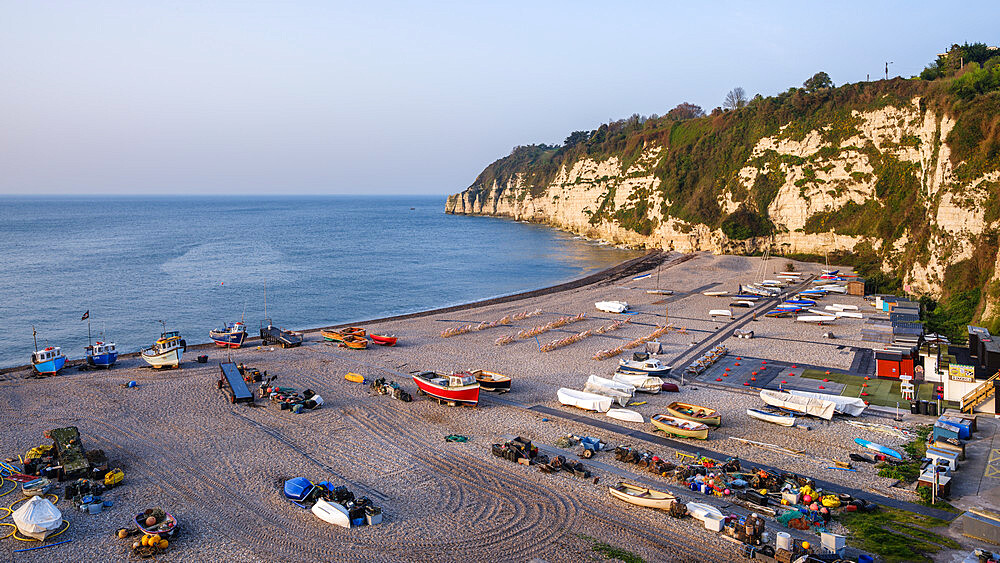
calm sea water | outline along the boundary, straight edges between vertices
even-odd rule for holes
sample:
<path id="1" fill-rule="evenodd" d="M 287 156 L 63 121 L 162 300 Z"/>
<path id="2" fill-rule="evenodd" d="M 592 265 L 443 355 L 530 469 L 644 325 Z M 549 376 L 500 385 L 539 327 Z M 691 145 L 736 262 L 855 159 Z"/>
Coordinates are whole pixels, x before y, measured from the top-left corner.
<path id="1" fill-rule="evenodd" d="M 0 198 L 0 367 L 26 364 L 32 349 L 32 324 L 36 328 L 40 345 L 58 345 L 71 358 L 82 357 L 89 327 L 80 317 L 89 309 L 92 332 L 118 344 L 119 352 L 133 352 L 151 343 L 160 334 L 162 319 L 169 330 L 179 330 L 189 343 L 208 342 L 208 331 L 245 314 L 247 328 L 254 335 L 263 314 L 265 279 L 268 313 L 283 328 L 301 329 L 429 309 L 552 285 L 613 265 L 638 254 L 595 244 L 552 229 L 500 219 L 445 215 L 443 198 L 434 196 L 241 198 Z"/>

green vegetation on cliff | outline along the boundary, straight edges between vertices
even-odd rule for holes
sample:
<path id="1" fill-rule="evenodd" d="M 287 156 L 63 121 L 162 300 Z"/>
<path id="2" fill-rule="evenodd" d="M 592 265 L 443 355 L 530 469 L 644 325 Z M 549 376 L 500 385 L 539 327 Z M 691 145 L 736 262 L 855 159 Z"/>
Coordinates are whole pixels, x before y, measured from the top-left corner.
<path id="1" fill-rule="evenodd" d="M 835 86 L 828 75 L 819 72 L 803 84 L 771 97 L 730 95 L 726 111 L 718 108 L 707 115 L 695 104 L 681 104 L 663 116 L 633 116 L 601 125 L 596 130 L 572 132 L 561 145 L 517 146 L 510 155 L 487 166 L 468 191 L 501 190 L 500 197 L 515 201 L 542 196 L 559 174 L 584 159 L 602 162 L 617 158 L 624 179 L 634 167 L 657 180 L 651 187 L 634 189 L 624 203 L 615 206 L 620 180 L 595 179 L 605 191 L 586 212 L 593 226 L 610 223 L 647 237 L 669 219 L 720 230 L 731 241 L 761 239 L 789 231 L 768 212 L 793 168 L 798 175 L 793 183 L 803 201 L 822 194 L 841 203 L 811 210 L 801 231 L 808 234 L 829 232 L 863 238 L 853 250 L 854 262 L 887 291 L 901 291 L 901 279 L 935 257 L 952 266 L 945 271 L 941 301 L 927 321 L 947 334 L 983 312 L 983 301 L 1000 299 L 1000 280 L 990 281 L 997 253 L 997 236 L 990 226 L 1000 219 L 1000 183 L 985 175 L 1000 168 L 1000 52 L 978 43 L 954 46 L 925 69 L 920 78 L 883 80 Z M 983 209 L 986 232 L 975 241 L 975 257 L 954 265 L 956 245 L 937 225 L 936 211 L 943 191 L 952 191 L 960 209 Z M 895 140 L 860 141 L 861 115 L 892 107 L 910 109 L 918 98 L 917 117 L 910 122 L 884 125 L 912 131 L 927 124 L 939 123 L 933 136 L 906 133 Z M 764 148 L 753 152 L 762 138 L 801 142 L 818 135 L 819 149 L 799 157 Z M 930 175 L 940 168 L 952 171 L 958 183 L 927 190 Z M 833 181 L 826 180 L 834 162 L 847 162 L 859 158 L 871 168 L 848 169 Z M 977 182 L 987 201 L 962 200 L 962 182 Z M 870 197 L 842 197 L 853 184 L 874 192 Z M 651 162 L 639 161 L 654 146 L 661 150 Z M 909 150 L 922 156 L 905 160 L 896 154 Z M 1000 317 L 981 321 L 1000 329 Z M 758 171 L 748 179 L 739 173 L 749 167 Z M 945 118 L 955 125 L 944 131 L 940 121 Z"/>

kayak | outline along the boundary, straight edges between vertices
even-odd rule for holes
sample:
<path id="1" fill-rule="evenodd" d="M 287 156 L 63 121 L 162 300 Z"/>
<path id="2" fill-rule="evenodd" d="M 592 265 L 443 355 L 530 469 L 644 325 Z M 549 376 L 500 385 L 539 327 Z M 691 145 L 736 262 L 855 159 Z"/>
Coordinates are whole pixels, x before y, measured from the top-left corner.
<path id="1" fill-rule="evenodd" d="M 898 452 L 885 446 L 859 438 L 854 438 L 856 443 L 861 446 L 884 454 L 903 461 L 903 456 Z"/>

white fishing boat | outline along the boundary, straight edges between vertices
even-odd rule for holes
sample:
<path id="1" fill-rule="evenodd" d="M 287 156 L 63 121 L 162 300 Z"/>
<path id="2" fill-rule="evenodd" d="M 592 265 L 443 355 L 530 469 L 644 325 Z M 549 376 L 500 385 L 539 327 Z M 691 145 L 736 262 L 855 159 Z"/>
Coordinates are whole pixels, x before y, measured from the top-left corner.
<path id="1" fill-rule="evenodd" d="M 794 415 L 778 412 L 774 412 L 758 409 L 746 408 L 746 413 L 753 418 L 775 424 L 789 427 L 794 426 L 796 419 Z"/>
<path id="2" fill-rule="evenodd" d="M 178 331 L 164 331 L 161 336 L 150 348 L 142 349 L 140 354 L 143 360 L 154 368 L 159 369 L 165 367 L 179 367 L 183 353 L 186 349 L 186 343 L 180 336 Z"/>
<path id="3" fill-rule="evenodd" d="M 864 400 L 860 398 L 810 392 L 795 390 L 787 390 L 789 394 L 801 397 L 812 398 L 835 403 L 835 412 L 852 416 L 860 416 L 867 406 Z"/>
<path id="4" fill-rule="evenodd" d="M 566 388 L 560 388 L 557 392 L 557 398 L 561 404 L 601 412 L 607 412 L 612 407 L 612 398 L 602 395 Z"/>
<path id="5" fill-rule="evenodd" d="M 613 375 L 612 380 L 616 382 L 632 385 L 637 391 L 656 394 L 662 390 L 663 382 L 661 378 L 653 376 L 628 374 L 618 372 Z"/>
<path id="6" fill-rule="evenodd" d="M 798 322 L 802 322 L 824 324 L 829 324 L 835 322 L 837 318 L 835 315 L 817 315 L 798 315 L 795 320 Z"/>
<path id="7" fill-rule="evenodd" d="M 648 358 L 644 360 L 631 360 L 623 359 L 619 361 L 618 372 L 632 375 L 663 376 L 669 375 L 672 368 L 671 366 L 666 366 L 656 358 Z"/>
<path id="8" fill-rule="evenodd" d="M 760 397 L 766 404 L 787 410 L 821 418 L 831 420 L 836 410 L 836 403 L 825 398 L 818 398 L 794 395 L 787 392 L 768 390 L 760 390 Z"/>
<path id="9" fill-rule="evenodd" d="M 628 303 L 624 301 L 599 301 L 595 303 L 595 307 L 599 310 L 611 313 L 623 313 L 629 309 Z"/>
<path id="10" fill-rule="evenodd" d="M 617 420 L 628 422 L 643 423 L 645 422 L 644 417 L 639 413 L 633 410 L 621 408 L 615 408 L 607 411 L 606 415 Z"/>
<path id="11" fill-rule="evenodd" d="M 709 296 L 722 296 L 727 295 L 730 293 L 727 291 L 705 291 L 702 295 Z"/>
<path id="12" fill-rule="evenodd" d="M 671 505 L 678 500 L 674 495 L 660 491 L 627 483 L 622 482 L 609 487 L 609 493 L 614 497 L 629 503 L 641 506 L 658 509 L 669 510 Z"/>
<path id="13" fill-rule="evenodd" d="M 316 501 L 311 509 L 312 513 L 320 519 L 331 524 L 347 528 L 351 527 L 350 517 L 347 509 L 338 503 L 330 503 L 321 498 Z"/>

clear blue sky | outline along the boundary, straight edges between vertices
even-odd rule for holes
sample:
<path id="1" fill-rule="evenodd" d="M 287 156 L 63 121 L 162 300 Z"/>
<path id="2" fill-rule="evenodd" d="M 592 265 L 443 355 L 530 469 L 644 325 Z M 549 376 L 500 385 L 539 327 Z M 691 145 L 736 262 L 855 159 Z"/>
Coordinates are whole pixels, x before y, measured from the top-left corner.
<path id="1" fill-rule="evenodd" d="M 519 144 L 562 142 L 568 133 L 636 113 L 661 113 L 686 100 L 710 110 L 737 84 L 749 93 L 776 94 L 824 69 L 837 84 L 879 77 L 890 60 L 890 75 L 912 76 L 953 42 L 999 43 L 1000 2 L 965 2 L 957 9 L 940 2 L 559 2 L 165 2 L 32 2 L 2 0 L 0 24 L 0 194 L 76 193 L 455 193 L 469 185 L 481 169 Z"/>

